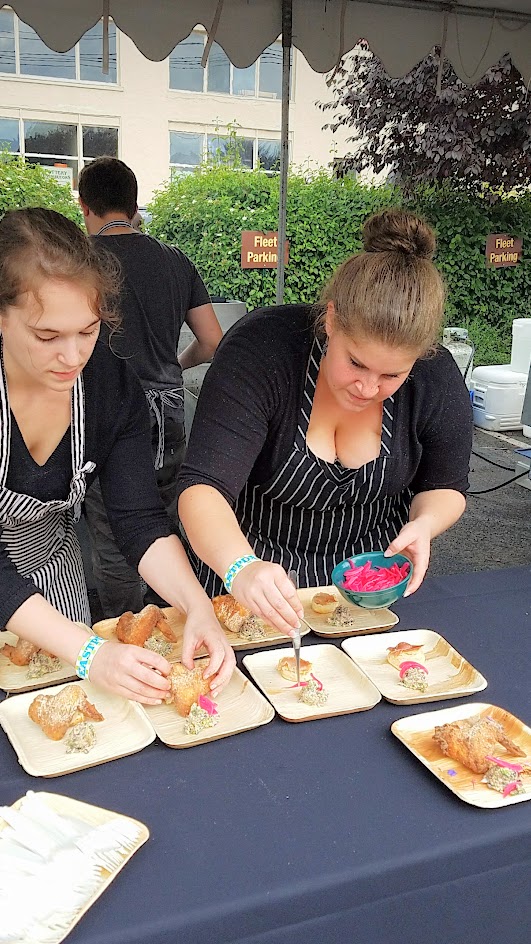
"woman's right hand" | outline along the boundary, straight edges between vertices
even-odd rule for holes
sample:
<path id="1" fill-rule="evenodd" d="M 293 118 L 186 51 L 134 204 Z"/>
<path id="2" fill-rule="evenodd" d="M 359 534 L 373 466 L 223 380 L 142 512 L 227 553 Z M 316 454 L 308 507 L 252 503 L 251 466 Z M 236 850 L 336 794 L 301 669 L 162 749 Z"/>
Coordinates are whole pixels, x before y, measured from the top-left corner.
<path id="1" fill-rule="evenodd" d="M 120 696 L 148 705 L 160 704 L 171 687 L 166 677 L 170 671 L 170 664 L 158 653 L 140 647 L 108 641 L 96 653 L 90 667 L 90 681 L 95 685 Z"/>
<path id="2" fill-rule="evenodd" d="M 273 626 L 286 635 L 293 636 L 300 624 L 300 619 L 305 613 L 295 588 L 281 566 L 272 562 L 257 561 L 244 567 L 235 577 L 232 584 L 232 594 L 238 601 L 267 623 Z"/>

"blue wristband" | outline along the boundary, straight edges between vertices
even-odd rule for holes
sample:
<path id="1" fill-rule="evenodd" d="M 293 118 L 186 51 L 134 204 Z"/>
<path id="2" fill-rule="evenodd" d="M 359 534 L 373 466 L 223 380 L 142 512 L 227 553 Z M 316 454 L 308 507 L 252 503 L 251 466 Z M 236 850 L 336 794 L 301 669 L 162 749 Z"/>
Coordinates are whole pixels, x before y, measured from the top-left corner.
<path id="1" fill-rule="evenodd" d="M 76 663 L 76 673 L 80 679 L 89 679 L 89 673 L 92 662 L 96 654 L 103 644 L 109 641 L 101 637 L 95 635 L 90 637 L 82 647 L 78 655 Z"/>
<path id="2" fill-rule="evenodd" d="M 254 554 L 250 554 L 237 559 L 228 569 L 223 582 L 226 589 L 229 594 L 232 592 L 232 584 L 237 574 L 248 565 L 259 560 Z"/>

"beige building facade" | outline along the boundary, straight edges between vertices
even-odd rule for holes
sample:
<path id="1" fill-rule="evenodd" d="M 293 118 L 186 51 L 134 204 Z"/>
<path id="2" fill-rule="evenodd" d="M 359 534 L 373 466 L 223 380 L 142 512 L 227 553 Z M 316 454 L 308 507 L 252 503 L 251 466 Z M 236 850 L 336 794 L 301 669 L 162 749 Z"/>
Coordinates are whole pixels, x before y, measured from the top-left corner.
<path id="1" fill-rule="evenodd" d="M 139 206 L 146 206 L 156 189 L 173 173 L 186 173 L 209 153 L 224 152 L 228 127 L 234 129 L 243 163 L 250 168 L 259 165 L 272 172 L 277 171 L 280 147 L 282 49 L 280 43 L 272 44 L 249 69 L 235 69 L 217 44 L 211 48 L 206 70 L 200 64 L 206 36 L 199 26 L 165 61 L 156 63 L 145 59 L 130 40 L 111 25 L 109 74 L 102 73 L 102 29 L 99 23 L 68 53 L 59 54 L 47 49 L 37 35 L 8 8 L 0 9 L 0 141 L 4 147 L 24 154 L 27 160 L 50 166 L 56 176 L 70 181 L 75 190 L 79 171 L 85 162 L 103 154 L 115 154 L 132 167 L 139 178 Z M 335 153 L 345 153 L 345 137 L 323 130 L 327 117 L 315 104 L 329 97 L 324 75 L 312 72 L 302 54 L 294 50 L 290 115 L 290 160 L 294 166 L 328 166 Z"/>

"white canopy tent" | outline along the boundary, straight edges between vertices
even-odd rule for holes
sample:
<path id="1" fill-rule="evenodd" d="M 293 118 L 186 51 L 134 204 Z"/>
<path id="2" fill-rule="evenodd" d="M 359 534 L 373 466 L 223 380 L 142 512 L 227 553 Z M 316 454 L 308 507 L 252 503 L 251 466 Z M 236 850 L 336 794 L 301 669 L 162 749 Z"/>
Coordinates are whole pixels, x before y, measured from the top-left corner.
<path id="1" fill-rule="evenodd" d="M 282 33 L 284 52 L 280 204 L 279 211 L 279 246 L 283 245 L 285 235 L 288 150 L 289 78 L 291 44 L 302 52 L 313 69 L 322 72 L 330 71 L 360 38 L 366 39 L 391 76 L 403 76 L 438 44 L 461 80 L 472 85 L 507 52 L 527 83 L 531 82 L 531 0 L 462 0 L 446 2 L 435 0 L 241 0 L 10 0 L 9 4 L 21 19 L 32 27 L 49 47 L 57 51 L 67 51 L 102 17 L 111 16 L 118 28 L 129 37 L 147 58 L 158 61 L 167 57 L 173 48 L 199 24 L 205 26 L 210 41 L 217 40 L 236 67 L 246 68 Z M 282 300 L 284 282 L 283 253 L 279 252 L 277 300 Z"/>

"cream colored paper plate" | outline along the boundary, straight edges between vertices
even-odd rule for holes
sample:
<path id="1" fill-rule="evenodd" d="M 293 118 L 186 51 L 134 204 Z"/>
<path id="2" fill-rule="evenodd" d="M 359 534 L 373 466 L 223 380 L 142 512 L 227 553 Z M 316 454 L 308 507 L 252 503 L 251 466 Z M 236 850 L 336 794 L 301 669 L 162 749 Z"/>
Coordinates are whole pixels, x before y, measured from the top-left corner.
<path id="1" fill-rule="evenodd" d="M 212 728 L 208 728 L 196 735 L 186 735 L 184 729 L 186 719 L 179 715 L 173 705 L 147 706 L 143 708 L 159 739 L 171 748 L 187 748 L 240 733 L 268 723 L 274 718 L 274 711 L 270 704 L 243 674 L 236 668 L 229 683 L 223 690 L 216 703 L 220 719 Z"/>
<path id="2" fill-rule="evenodd" d="M 298 593 L 304 608 L 305 617 L 316 634 L 323 637 L 336 638 L 384 632 L 398 623 L 399 619 L 392 611 L 386 608 L 371 610 L 348 604 L 341 596 L 336 588 L 332 585 L 327 587 L 318 587 L 299 589 Z M 353 627 L 339 627 L 331 625 L 327 621 L 330 616 L 316 613 L 311 606 L 311 600 L 318 591 L 333 594 L 339 604 L 349 606 L 354 620 Z"/>
<path id="3" fill-rule="evenodd" d="M 258 640 L 247 640 L 227 629 L 224 625 L 220 623 L 229 643 L 234 650 L 254 649 L 272 645 L 276 643 L 285 643 L 287 637 L 271 626 L 265 626 L 265 638 Z M 177 638 L 177 642 L 173 646 L 171 651 L 167 658 L 170 663 L 180 661 L 182 653 L 182 641 L 185 619 L 184 614 L 175 608 L 162 608 Z M 108 639 L 116 639 L 116 627 L 118 618 L 104 620 L 95 624 L 93 628 L 94 633 Z M 207 654 L 207 649 L 203 647 L 195 653 L 194 658 L 203 656 Z M 301 629 L 301 635 L 307 634 L 310 630 L 303 625 Z"/>
<path id="4" fill-rule="evenodd" d="M 280 675 L 277 669 L 279 659 L 286 655 L 293 655 L 293 648 L 271 650 L 245 656 L 243 660 L 245 666 L 283 720 L 294 722 L 305 721 L 370 709 L 382 699 L 375 686 L 342 651 L 332 644 L 320 644 L 301 648 L 302 657 L 312 663 L 311 673 L 321 681 L 328 694 L 328 701 L 323 706 L 309 706 L 298 700 L 297 689 Z"/>
<path id="5" fill-rule="evenodd" d="M 136 703 L 93 687 L 88 681 L 78 681 L 89 699 L 104 717 L 104 722 L 94 722 L 97 740 L 93 749 L 88 753 L 75 753 L 67 754 L 64 740 L 56 742 L 48 738 L 39 726 L 28 717 L 28 708 L 39 692 L 31 692 L 10 697 L 0 704 L 0 723 L 16 751 L 20 764 L 31 776 L 53 777 L 92 767 L 140 751 L 154 740 L 155 733 L 140 706 Z M 45 690 L 42 694 L 53 695 L 66 686 L 61 685 Z"/>
<path id="6" fill-rule="evenodd" d="M 466 696 L 484 690 L 487 686 L 487 680 L 442 637 L 432 630 L 422 629 L 391 632 L 383 638 L 376 637 L 344 640 L 341 646 L 376 686 L 386 700 L 394 704 L 410 705 Z M 395 646 L 400 642 L 407 642 L 413 645 L 423 645 L 425 653 L 424 662 L 428 670 L 428 690 L 424 693 L 416 692 L 401 684 L 398 670 L 387 662 L 387 648 Z"/>
<path id="7" fill-rule="evenodd" d="M 463 719 L 478 714 L 491 717 L 502 725 L 508 737 L 527 753 L 527 758 L 510 756 L 501 745 L 496 748 L 495 756 L 511 762 L 531 765 L 531 729 L 513 715 L 499 707 L 484 703 L 469 703 L 463 705 L 415 715 L 395 721 L 391 726 L 392 733 L 449 789 L 462 800 L 472 805 L 486 809 L 500 808 L 531 799 L 531 776 L 523 776 L 522 781 L 527 791 L 523 794 L 517 795 L 511 794 L 506 798 L 480 781 L 483 775 L 474 773 L 459 762 L 443 754 L 433 737 L 435 727 Z"/>
<path id="8" fill-rule="evenodd" d="M 63 662 L 62 668 L 55 672 L 33 679 L 27 679 L 28 666 L 15 666 L 2 651 L 4 645 L 8 644 L 12 646 L 16 645 L 18 637 L 9 631 L 5 631 L 0 634 L 0 688 L 6 692 L 11 693 L 31 691 L 50 685 L 56 685 L 60 682 L 69 681 L 76 678 L 75 669 L 70 665 Z"/>
<path id="9" fill-rule="evenodd" d="M 55 938 L 47 937 L 51 944 L 61 944 L 66 938 L 88 910 L 101 895 L 131 858 L 149 838 L 149 829 L 141 822 L 123 815 L 67 797 L 39 791 L 36 795 L 58 815 L 79 820 L 95 828 L 114 820 L 129 827 L 134 826 L 138 831 L 138 837 L 132 848 L 125 852 L 118 848 L 114 852 L 121 860 L 118 865 L 109 870 L 105 868 L 100 868 L 101 878 L 100 884 L 74 916 L 68 928 L 64 930 L 57 930 Z M 20 809 L 24 797 L 13 803 L 14 809 Z M 0 830 L 4 827 L 0 824 Z"/>

